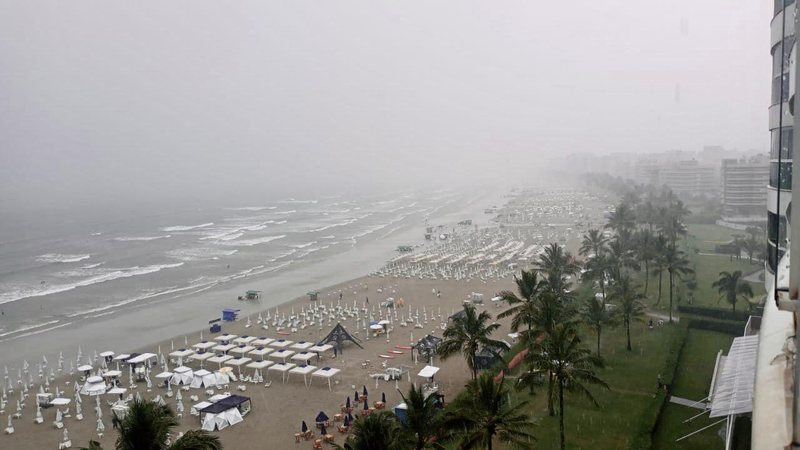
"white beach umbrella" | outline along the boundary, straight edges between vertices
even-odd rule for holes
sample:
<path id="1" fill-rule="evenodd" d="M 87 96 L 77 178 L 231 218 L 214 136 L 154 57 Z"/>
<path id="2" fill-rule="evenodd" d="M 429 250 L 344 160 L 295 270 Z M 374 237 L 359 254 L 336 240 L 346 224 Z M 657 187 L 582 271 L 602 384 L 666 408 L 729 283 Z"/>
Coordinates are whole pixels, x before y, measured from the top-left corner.
<path id="1" fill-rule="evenodd" d="M 77 420 L 83 420 L 82 409 L 81 403 L 76 401 L 75 405 L 76 417 Z"/>
<path id="2" fill-rule="evenodd" d="M 96 432 L 99 434 L 97 435 L 101 435 L 104 433 L 105 427 L 101 418 L 98 417 L 97 421 Z"/>
<path id="3" fill-rule="evenodd" d="M 65 427 L 63 431 L 63 441 L 65 442 L 69 441 L 69 434 L 67 428 Z"/>
<path id="4" fill-rule="evenodd" d="M 62 422 L 63 420 L 63 415 L 61 411 L 61 410 L 56 407 L 55 423 L 56 422 Z"/>
<path id="5" fill-rule="evenodd" d="M 12 416 L 13 415 L 9 414 L 7 420 L 7 432 L 12 433 L 13 433 L 14 429 L 13 427 Z"/>

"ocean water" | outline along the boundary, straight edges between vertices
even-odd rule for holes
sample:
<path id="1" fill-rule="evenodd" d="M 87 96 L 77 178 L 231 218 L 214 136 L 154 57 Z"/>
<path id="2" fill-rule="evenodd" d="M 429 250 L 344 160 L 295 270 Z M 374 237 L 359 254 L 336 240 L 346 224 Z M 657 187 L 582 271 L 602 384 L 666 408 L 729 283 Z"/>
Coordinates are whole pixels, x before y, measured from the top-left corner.
<path id="1" fill-rule="evenodd" d="M 16 364 L 22 359 L 72 350 L 105 347 L 120 351 L 137 347 L 200 328 L 219 315 L 223 307 L 241 307 L 244 314 L 282 303 L 313 289 L 361 275 L 376 269 L 393 255 L 397 245 L 422 243 L 425 224 L 466 218 L 481 219 L 483 207 L 498 203 L 499 193 L 443 189 L 354 196 L 340 195 L 314 199 L 279 199 L 255 205 L 227 205 L 188 209 L 172 208 L 96 215 L 90 220 L 84 214 L 64 212 L 31 219 L 6 222 L 0 232 L 0 364 Z M 247 288 L 264 290 L 264 298 L 257 304 L 236 301 Z"/>

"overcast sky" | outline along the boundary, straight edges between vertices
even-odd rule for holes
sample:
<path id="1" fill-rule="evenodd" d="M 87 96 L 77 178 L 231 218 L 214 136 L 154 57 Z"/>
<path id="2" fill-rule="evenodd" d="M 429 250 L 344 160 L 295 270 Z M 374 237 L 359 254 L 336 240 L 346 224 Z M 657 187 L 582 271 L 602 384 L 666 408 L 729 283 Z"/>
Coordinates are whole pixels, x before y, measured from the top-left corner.
<path id="1" fill-rule="evenodd" d="M 387 183 L 464 179 L 489 167 L 515 172 L 541 165 L 542 158 L 569 152 L 696 150 L 707 144 L 768 150 L 767 112 L 770 88 L 769 27 L 773 2 L 761 0 L 385 1 L 84 1 L 7 0 L 0 3 L 0 205 L 103 200 L 115 198 L 196 195 L 203 192 L 266 192 L 281 185 L 283 192 L 365 186 Z"/>

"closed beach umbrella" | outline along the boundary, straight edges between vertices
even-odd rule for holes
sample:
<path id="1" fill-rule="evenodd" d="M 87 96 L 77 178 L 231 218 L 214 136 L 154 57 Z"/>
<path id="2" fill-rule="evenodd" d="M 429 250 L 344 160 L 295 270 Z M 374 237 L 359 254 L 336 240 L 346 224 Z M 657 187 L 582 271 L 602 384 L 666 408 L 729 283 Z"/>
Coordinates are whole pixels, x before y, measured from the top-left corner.
<path id="1" fill-rule="evenodd" d="M 348 396 L 345 404 L 346 408 L 351 408 L 351 400 L 350 396 Z"/>
<path id="2" fill-rule="evenodd" d="M 322 424 L 321 430 L 321 434 L 323 435 L 327 435 L 327 431 L 325 426 L 323 425 Z"/>
<path id="3" fill-rule="evenodd" d="M 386 402 L 386 398 L 385 393 L 382 393 L 381 400 L 385 405 Z"/>
<path id="4" fill-rule="evenodd" d="M 350 421 L 349 416 L 345 416 L 344 419 L 344 426 L 349 426 L 351 422 Z"/>
<path id="5" fill-rule="evenodd" d="M 306 433 L 308 431 L 308 427 L 305 421 L 302 421 L 301 430 L 301 432 Z"/>
<path id="6" fill-rule="evenodd" d="M 366 386 L 364 384 L 362 392 L 363 396 L 365 396 L 365 398 L 368 394 Z"/>
<path id="7" fill-rule="evenodd" d="M 349 413 L 348 412 L 347 417 L 351 424 L 352 423 L 354 419 L 351 413 Z"/>
<path id="8" fill-rule="evenodd" d="M 366 398 L 364 399 L 363 408 L 364 410 L 368 410 L 369 408 L 368 403 Z"/>
<path id="9" fill-rule="evenodd" d="M 354 394 L 354 399 L 357 401 L 359 398 L 359 394 L 357 390 L 356 390 Z"/>

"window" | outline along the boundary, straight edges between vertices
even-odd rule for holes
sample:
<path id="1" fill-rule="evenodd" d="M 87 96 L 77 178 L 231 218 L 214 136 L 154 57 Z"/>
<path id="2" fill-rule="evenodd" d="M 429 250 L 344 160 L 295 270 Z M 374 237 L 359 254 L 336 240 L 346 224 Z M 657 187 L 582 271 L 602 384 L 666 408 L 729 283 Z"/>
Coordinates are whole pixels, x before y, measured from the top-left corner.
<path id="1" fill-rule="evenodd" d="M 780 159 L 785 160 L 792 160 L 793 138 L 793 128 L 783 128 L 782 136 L 779 143 L 780 134 L 777 129 L 771 131 L 771 145 L 770 158 L 774 160 Z M 782 148 L 779 155 L 779 145 Z"/>
<path id="2" fill-rule="evenodd" d="M 782 73 L 788 73 L 790 66 L 790 60 L 791 50 L 794 44 L 795 36 L 793 35 L 785 38 L 783 42 L 775 45 L 772 52 L 773 64 L 772 75 L 775 77 Z M 783 54 L 783 61 L 781 58 L 781 54 Z M 783 52 L 781 52 L 781 48 L 783 48 Z"/>
<path id="3" fill-rule="evenodd" d="M 774 0 L 774 14 L 777 15 L 784 7 L 794 3 L 794 0 Z"/>
<path id="4" fill-rule="evenodd" d="M 770 162 L 770 186 L 786 190 L 790 190 L 792 186 L 792 162 L 784 162 L 780 164 L 780 171 L 778 162 Z"/>
<path id="5" fill-rule="evenodd" d="M 771 104 L 773 105 L 778 104 L 780 98 L 784 102 L 788 100 L 788 96 L 790 88 L 789 75 L 788 73 L 781 76 L 778 76 L 773 79 L 772 86 Z"/>
<path id="6" fill-rule="evenodd" d="M 769 241 L 774 244 L 776 241 L 776 236 L 780 236 L 780 243 L 781 247 L 785 247 L 789 241 L 786 240 L 787 222 L 785 217 L 781 217 L 779 227 L 776 228 L 777 214 L 771 213 L 773 212 L 768 212 L 767 235 Z"/>

